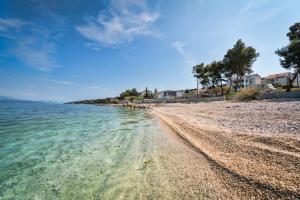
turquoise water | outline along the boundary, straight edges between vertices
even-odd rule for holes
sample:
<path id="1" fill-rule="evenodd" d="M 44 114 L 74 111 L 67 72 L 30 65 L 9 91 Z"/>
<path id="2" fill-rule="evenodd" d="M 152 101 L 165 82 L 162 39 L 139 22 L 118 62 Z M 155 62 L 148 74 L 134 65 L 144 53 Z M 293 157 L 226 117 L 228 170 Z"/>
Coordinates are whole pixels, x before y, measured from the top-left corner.
<path id="1" fill-rule="evenodd" d="M 155 199 L 163 196 L 167 197 L 166 190 L 172 193 L 171 186 L 166 180 L 161 181 L 159 174 L 163 174 L 163 168 L 153 164 L 157 158 L 161 158 L 162 153 L 160 149 L 169 140 L 162 131 L 157 119 L 153 118 L 147 111 L 129 109 L 121 107 L 82 105 L 70 105 L 14 101 L 0 101 L 0 199 L 139 199 L 143 198 Z"/>

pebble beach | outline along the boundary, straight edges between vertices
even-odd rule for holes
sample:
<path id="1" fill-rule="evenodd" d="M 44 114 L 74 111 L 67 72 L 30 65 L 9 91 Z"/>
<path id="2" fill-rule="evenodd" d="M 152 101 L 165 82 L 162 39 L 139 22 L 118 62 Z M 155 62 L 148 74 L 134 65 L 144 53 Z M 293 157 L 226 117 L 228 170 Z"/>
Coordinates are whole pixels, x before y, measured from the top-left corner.
<path id="1" fill-rule="evenodd" d="M 205 156 L 207 161 L 210 165 L 226 188 L 231 193 L 242 199 L 258 198 L 279 199 L 300 199 L 300 101 L 263 101 L 241 102 L 220 102 L 189 104 L 167 104 L 153 107 L 152 112 L 157 116 L 187 143 L 193 148 L 197 149 L 199 153 Z"/>

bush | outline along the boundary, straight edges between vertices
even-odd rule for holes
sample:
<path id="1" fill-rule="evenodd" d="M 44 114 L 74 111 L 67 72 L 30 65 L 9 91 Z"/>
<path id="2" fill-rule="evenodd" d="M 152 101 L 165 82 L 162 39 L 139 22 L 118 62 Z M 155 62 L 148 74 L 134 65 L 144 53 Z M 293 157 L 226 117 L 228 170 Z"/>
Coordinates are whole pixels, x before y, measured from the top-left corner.
<path id="1" fill-rule="evenodd" d="M 261 93 L 259 89 L 252 87 L 248 87 L 250 88 L 243 88 L 239 91 L 238 95 L 238 99 L 244 101 L 258 99 L 258 98 L 260 94 Z"/>
<path id="2" fill-rule="evenodd" d="M 214 87 L 216 88 L 214 89 L 217 93 L 221 95 L 222 91 L 222 90 L 220 86 L 216 86 L 218 87 Z M 224 88 L 223 87 L 223 92 L 225 92 Z"/>
<path id="3" fill-rule="evenodd" d="M 136 96 L 138 97 L 133 97 L 133 100 L 139 100 L 140 101 L 144 100 L 144 97 L 140 96 Z"/>
<path id="4" fill-rule="evenodd" d="M 236 93 L 232 88 L 229 93 L 225 94 L 225 100 L 229 100 L 233 98 L 236 94 Z M 225 90 L 224 89 L 224 91 L 225 91 Z M 227 90 L 226 89 L 226 91 L 227 91 Z"/>
<path id="5" fill-rule="evenodd" d="M 221 87 L 217 86 L 213 88 L 206 89 L 205 93 L 212 95 L 215 95 L 217 92 L 217 94 L 221 94 Z"/>
<path id="6" fill-rule="evenodd" d="M 113 104 L 119 104 L 119 100 L 117 99 L 110 99 L 110 103 Z"/>

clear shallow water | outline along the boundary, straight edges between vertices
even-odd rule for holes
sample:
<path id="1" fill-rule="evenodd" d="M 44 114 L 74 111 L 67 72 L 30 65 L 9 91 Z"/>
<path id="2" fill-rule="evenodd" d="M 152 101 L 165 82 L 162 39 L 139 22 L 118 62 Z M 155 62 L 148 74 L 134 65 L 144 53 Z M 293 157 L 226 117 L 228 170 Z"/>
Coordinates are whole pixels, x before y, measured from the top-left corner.
<path id="1" fill-rule="evenodd" d="M 147 112 L 139 110 L 135 111 L 120 107 L 79 105 L 68 105 L 12 101 L 0 101 L 0 199 L 119 199 L 135 199 L 146 198 L 155 199 L 161 197 L 168 191 L 172 193 L 170 184 L 165 178 L 163 183 L 159 174 L 164 174 L 161 166 L 152 164 L 162 156 L 160 149 L 168 140 L 159 125 L 157 120 L 150 116 Z"/>

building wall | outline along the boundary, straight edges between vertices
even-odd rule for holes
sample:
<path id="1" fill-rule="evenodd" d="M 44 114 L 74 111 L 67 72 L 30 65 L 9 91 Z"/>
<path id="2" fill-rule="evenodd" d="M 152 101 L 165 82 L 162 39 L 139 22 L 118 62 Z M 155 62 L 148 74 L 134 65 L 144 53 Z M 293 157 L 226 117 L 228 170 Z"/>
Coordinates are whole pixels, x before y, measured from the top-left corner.
<path id="1" fill-rule="evenodd" d="M 299 72 L 296 78 L 293 83 L 293 86 L 296 87 L 300 87 L 300 74 Z"/>
<path id="2" fill-rule="evenodd" d="M 183 97 L 184 93 L 184 91 L 160 91 L 162 92 L 158 92 L 157 97 L 157 99 L 172 99 L 179 98 Z"/>
<path id="3" fill-rule="evenodd" d="M 157 98 L 160 99 L 162 99 L 164 97 L 164 93 L 162 92 L 158 92 L 157 94 Z"/>
<path id="4" fill-rule="evenodd" d="M 266 83 L 269 83 L 274 85 L 275 86 L 286 86 L 288 81 L 288 78 L 286 77 L 279 77 L 281 78 L 275 77 L 277 78 L 270 79 L 266 79 Z"/>
<path id="5" fill-rule="evenodd" d="M 270 83 L 276 86 L 287 86 L 288 82 L 288 77 L 286 76 L 284 77 L 279 77 L 281 78 L 276 77 L 272 79 L 266 79 L 265 81 L 266 83 Z M 298 87 L 300 87 L 300 75 L 299 73 L 293 83 L 293 86 Z"/>
<path id="6" fill-rule="evenodd" d="M 184 91 L 176 91 L 176 98 L 180 98 L 183 97 L 184 93 Z"/>
<path id="7" fill-rule="evenodd" d="M 277 86 L 287 86 L 288 82 L 288 77 L 292 75 L 291 74 L 290 72 L 285 72 L 287 73 L 283 73 L 271 75 L 267 77 L 266 76 L 265 82 L 268 83 L 272 84 L 276 87 Z"/>
<path id="8" fill-rule="evenodd" d="M 288 78 L 286 77 L 283 77 L 275 79 L 275 84 L 278 84 L 282 86 L 286 86 L 288 83 Z"/>
<path id="9" fill-rule="evenodd" d="M 262 82 L 261 78 L 262 77 L 258 76 L 256 77 L 255 78 L 255 85 L 260 85 Z"/>
<path id="10" fill-rule="evenodd" d="M 245 87 L 260 85 L 262 82 L 261 78 L 258 74 L 255 74 L 251 75 L 247 77 L 246 76 L 245 83 Z"/>
<path id="11" fill-rule="evenodd" d="M 161 91 L 163 92 L 159 92 L 158 95 L 158 99 L 174 99 L 176 94 L 176 92 L 170 91 Z"/>

